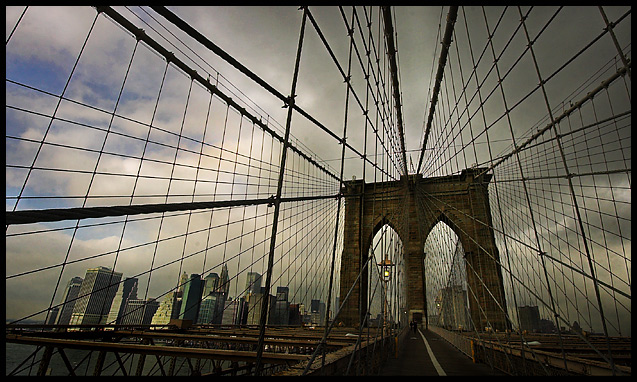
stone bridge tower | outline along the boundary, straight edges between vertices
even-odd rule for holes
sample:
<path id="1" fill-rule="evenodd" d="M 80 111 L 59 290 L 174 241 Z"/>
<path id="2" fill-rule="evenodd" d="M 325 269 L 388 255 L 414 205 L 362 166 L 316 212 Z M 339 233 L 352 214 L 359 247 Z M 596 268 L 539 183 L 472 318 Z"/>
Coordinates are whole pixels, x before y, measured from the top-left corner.
<path id="1" fill-rule="evenodd" d="M 471 318 L 479 331 L 488 326 L 499 331 L 510 328 L 505 314 L 506 304 L 498 253 L 492 228 L 492 221 L 487 190 L 491 175 L 483 174 L 477 177 L 484 169 L 465 169 L 460 175 L 422 179 L 422 175 L 411 175 L 398 181 L 365 184 L 360 180 L 346 182 L 344 187 L 345 207 L 344 246 L 341 261 L 340 301 L 350 294 L 337 320 L 348 326 L 356 326 L 367 312 L 368 272 L 366 266 L 361 273 L 361 268 L 366 261 L 374 235 L 386 224 L 392 227 L 398 234 L 403 244 L 406 281 L 406 297 L 409 320 L 425 316 L 424 243 L 429 233 L 438 222 L 443 221 L 457 234 L 465 251 L 467 281 Z"/>

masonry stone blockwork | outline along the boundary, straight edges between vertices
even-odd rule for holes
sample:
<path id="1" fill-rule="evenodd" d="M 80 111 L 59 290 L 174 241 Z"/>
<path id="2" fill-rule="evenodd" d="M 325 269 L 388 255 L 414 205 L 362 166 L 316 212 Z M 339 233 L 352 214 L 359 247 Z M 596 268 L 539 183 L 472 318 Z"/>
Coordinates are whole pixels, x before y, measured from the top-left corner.
<path id="1" fill-rule="evenodd" d="M 487 188 L 492 175 L 486 174 L 479 175 L 484 169 L 475 168 L 465 170 L 459 175 L 423 179 L 421 175 L 411 175 L 400 180 L 367 184 L 360 180 L 346 181 L 343 191 L 345 202 L 344 244 L 341 263 L 340 298 L 342 302 L 349 293 L 338 319 L 346 326 L 357 326 L 367 312 L 368 270 L 365 265 L 373 236 L 386 224 L 392 227 L 398 234 L 403 244 L 405 260 L 407 307 L 410 319 L 426 315 L 424 268 L 424 243 L 429 233 L 438 222 L 443 221 L 458 235 L 465 252 L 471 319 L 479 330 L 489 327 L 500 331 L 510 327 L 505 316 L 506 306 L 498 253 L 492 228 L 492 221 Z"/>

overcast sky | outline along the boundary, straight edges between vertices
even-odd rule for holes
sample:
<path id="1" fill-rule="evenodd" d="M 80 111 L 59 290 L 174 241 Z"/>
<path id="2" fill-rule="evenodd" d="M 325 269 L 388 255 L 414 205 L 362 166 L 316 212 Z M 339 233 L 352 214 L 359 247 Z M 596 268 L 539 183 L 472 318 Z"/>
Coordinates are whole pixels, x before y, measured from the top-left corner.
<path id="1" fill-rule="evenodd" d="M 426 176 L 450 175 L 474 164 L 487 165 L 492 158 L 512 150 L 511 128 L 518 143 L 549 122 L 547 108 L 539 90 L 512 111 L 509 125 L 498 89 L 482 8 L 470 6 L 459 12 L 454 43 L 461 44 L 459 61 L 453 44 L 445 77 L 453 71 L 454 82 L 444 82 L 437 111 L 448 116 L 461 91 L 460 69 L 468 83 L 473 61 L 479 61 L 477 76 L 484 83 L 480 96 L 487 99 L 482 110 L 473 84 L 466 87 L 474 127 L 461 129 L 468 116 L 460 117 L 461 124 L 452 128 L 435 121 L 424 162 Z M 131 66 L 116 113 L 149 124 L 166 65 L 163 59 L 144 46 L 136 46 L 134 38 L 103 16 L 99 17 L 64 96 L 112 112 L 130 62 Z M 172 7 L 168 8 L 284 95 L 290 92 L 302 12 L 295 7 Z M 91 7 L 33 7 L 28 10 L 6 47 L 6 79 L 60 95 L 96 14 Z M 405 147 L 414 167 L 418 163 L 423 133 L 448 7 L 394 7 L 405 132 Z M 176 42 L 192 60 L 184 61 L 215 84 L 218 75 L 221 90 L 250 107 L 250 111 L 282 132 L 287 112 L 280 101 L 150 9 L 114 8 L 179 57 L 185 57 L 153 31 L 175 42 L 158 21 L 198 54 L 199 58 Z M 39 240 L 17 236 L 7 240 L 7 276 L 39 267 L 58 264 L 68 255 L 69 260 L 156 240 L 158 220 L 152 229 L 142 223 L 130 224 L 120 245 L 121 223 L 79 231 L 72 240 L 72 230 L 49 232 Z M 79 151 L 44 145 L 35 166 L 78 170 L 87 174 L 33 171 L 23 195 L 85 196 L 104 133 L 71 124 L 55 123 L 47 135 L 47 142 L 84 148 Z M 295 102 L 338 136 L 342 136 L 346 88 L 342 78 L 308 20 Z M 562 9 L 533 46 L 544 79 L 548 77 L 601 32 L 605 26 L 596 6 Z M 7 135 L 23 139 L 6 139 L 7 164 L 30 167 L 49 119 L 17 110 L 21 107 L 51 116 L 58 99 L 7 81 Z M 508 8 L 500 22 L 502 7 L 485 8 L 490 30 L 499 27 L 493 41 L 497 56 L 513 35 L 512 41 L 499 60 L 500 76 L 508 75 L 503 84 L 509 109 L 532 91 L 539 81 L 529 54 L 513 65 L 528 43 L 520 27 L 518 8 Z M 605 64 L 618 53 L 608 35 L 545 84 L 549 101 L 557 116 L 616 70 Z M 188 99 L 188 112 L 183 134 L 196 140 L 185 146 L 197 151 L 210 95 L 172 67 L 168 68 L 154 123 L 170 131 L 179 131 Z M 294 114 L 291 127 L 292 143 L 329 164 L 333 173 L 339 175 L 341 145 L 299 114 Z M 30 298 L 47 307 L 52 296 L 33 280 L 46 280 L 47 285 L 56 284 L 60 271 L 56 269 L 7 280 L 7 317 L 21 317 L 34 311 L 22 303 Z M 211 124 L 219 128 L 206 133 L 206 141 L 218 145 L 222 139 L 239 141 L 236 151 L 248 158 L 260 148 L 266 149 L 270 141 L 248 143 L 250 125 L 231 112 L 225 122 L 225 106 L 217 100 L 211 104 Z M 347 70 L 349 39 L 338 7 L 311 7 L 311 11 L 343 69 Z M 130 139 L 111 137 L 104 149 L 121 154 L 101 157 L 100 171 L 135 175 L 142 146 Z M 576 127 L 631 109 L 625 89 L 609 95 L 613 102 L 597 104 L 597 115 L 586 109 Z M 55 115 L 106 128 L 111 120 L 109 114 L 64 102 Z M 134 177 L 96 177 L 91 185 L 91 195 L 131 195 Z M 618 140 L 602 144 L 613 169 L 630 168 L 630 146 L 624 142 L 626 129 L 622 129 Z M 350 97 L 347 142 L 364 153 L 364 120 L 356 102 Z M 12 209 L 28 170 L 15 166 L 6 171 L 7 211 Z M 532 9 L 526 25 L 532 40 L 555 13 L 556 7 L 541 7 Z M 149 267 L 151 249 L 144 248 L 119 260 L 123 268 L 140 273 Z M 83 198 L 54 200 L 22 199 L 17 209 L 79 206 Z M 616 191 L 612 198 L 630 201 L 629 176 L 606 179 L 600 189 Z M 348 150 L 344 179 L 364 176 L 361 160 Z M 56 303 L 70 277 L 82 276 L 88 262 L 68 266 L 61 277 Z M 137 185 L 136 196 L 161 195 L 162 181 L 147 180 Z M 361 102 L 366 102 L 365 81 L 354 55 L 353 86 Z M 112 127 L 143 140 L 145 130 L 132 122 L 115 121 Z M 174 152 L 158 146 L 149 148 L 144 157 L 172 163 Z M 584 173 L 583 161 L 590 162 L 590 171 L 596 170 L 591 155 L 578 156 L 579 145 L 568 146 L 577 170 Z M 630 52 L 630 16 L 616 30 L 620 46 Z M 559 172 L 555 163 L 544 173 L 538 169 L 542 161 L 524 157 L 525 175 Z M 24 8 L 7 6 L 6 27 L 7 40 Z M 496 169 L 496 179 L 520 179 L 520 175 L 509 169 L 516 163 L 511 161 Z M 146 161 L 143 174 L 163 177 L 170 167 Z M 179 233 L 184 216 L 162 227 L 161 237 Z M 627 7 L 604 7 L 610 21 L 618 19 Z M 126 199 L 90 199 L 86 205 L 128 203 Z M 174 137 L 154 132 L 151 141 L 175 145 Z M 196 215 L 191 230 L 209 225 L 210 216 Z M 171 193 L 188 195 L 190 183 L 172 185 Z M 167 259 L 184 248 L 183 240 L 165 249 Z M 378 9 L 372 15 L 374 39 L 378 45 Z M 221 125 L 229 125 L 236 136 L 221 137 Z M 163 293 L 165 286 L 156 282 L 148 297 Z M 465 16 L 469 27 L 474 57 L 469 55 Z M 180 168 L 174 176 L 194 176 L 191 169 Z M 625 249 L 626 230 L 620 236 L 617 253 Z M 213 184 L 203 185 L 196 191 L 213 193 Z M 336 192 L 338 185 L 332 182 L 331 186 L 315 192 Z M 368 139 L 367 153 L 374 153 L 373 139 Z M 367 166 L 365 176 L 369 182 L 375 175 Z M 177 272 L 172 267 L 168 278 L 176 279 Z M 475 144 L 462 149 L 476 134 Z M 517 199 L 503 209 L 514 210 Z M 101 259 L 89 265 L 109 265 Z M 551 203 L 560 203 L 557 196 L 549 196 Z M 351 9 L 343 9 L 349 23 Z M 7 234 L 22 230 L 11 226 Z M 268 160 L 262 151 L 259 159 Z"/>

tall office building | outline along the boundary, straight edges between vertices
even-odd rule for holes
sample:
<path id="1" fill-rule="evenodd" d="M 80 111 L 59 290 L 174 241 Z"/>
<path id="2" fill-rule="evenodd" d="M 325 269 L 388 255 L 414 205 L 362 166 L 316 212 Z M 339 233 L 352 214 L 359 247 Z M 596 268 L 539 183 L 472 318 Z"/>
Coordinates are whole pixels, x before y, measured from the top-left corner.
<path id="1" fill-rule="evenodd" d="M 189 279 L 189 278 L 186 272 L 184 271 L 180 278 L 179 284 L 178 287 L 178 292 L 181 294 L 183 294 L 184 289 Z"/>
<path id="2" fill-rule="evenodd" d="M 177 318 L 180 310 L 182 297 L 181 296 L 181 292 L 171 292 L 166 295 L 160 303 L 158 308 L 152 318 L 151 324 L 155 325 L 155 324 L 159 325 L 168 324 L 170 321 L 170 319 Z"/>
<path id="3" fill-rule="evenodd" d="M 526 330 L 530 332 L 538 332 L 540 329 L 540 318 L 538 306 L 522 306 L 518 307 L 518 311 L 521 330 Z"/>
<path id="4" fill-rule="evenodd" d="M 99 266 L 99 267 L 88 269 L 80 288 L 79 295 L 74 307 L 70 322 L 73 325 L 78 324 L 93 325 L 105 323 L 115 295 L 118 289 L 123 274 L 119 272 L 115 272 L 109 268 Z"/>
<path id="5" fill-rule="evenodd" d="M 301 326 L 303 321 L 302 320 L 302 315 L 300 309 L 300 304 L 290 304 L 289 307 L 289 314 L 288 325 L 293 326 Z"/>
<path id="6" fill-rule="evenodd" d="M 57 321 L 57 325 L 68 325 L 70 322 L 77 296 L 79 295 L 79 293 L 83 279 L 80 277 L 73 277 L 69 282 L 65 291 L 63 300 L 64 302 L 59 313 Z"/>
<path id="7" fill-rule="evenodd" d="M 463 289 L 461 285 L 454 285 L 440 289 L 436 301 L 438 312 L 438 325 L 455 330 L 471 330 L 472 326 L 469 313 L 468 298 L 467 292 Z"/>
<path id="8" fill-rule="evenodd" d="M 127 301 L 137 299 L 137 294 L 138 278 L 126 278 L 124 282 L 120 283 L 118 290 L 113 300 L 106 324 L 120 324 L 122 316 L 126 307 Z"/>
<path id="9" fill-rule="evenodd" d="M 259 293 L 261 287 L 262 277 L 260 273 L 254 272 L 248 272 L 247 277 L 245 291 L 246 296 Z"/>
<path id="10" fill-rule="evenodd" d="M 210 273 L 205 277 L 204 282 L 204 288 L 203 297 L 204 297 L 213 292 L 218 288 L 219 280 L 219 276 L 215 273 Z"/>
<path id="11" fill-rule="evenodd" d="M 287 326 L 289 323 L 289 305 L 288 298 L 289 288 L 278 286 L 277 289 L 276 298 L 276 302 L 274 307 L 273 316 L 271 322 L 272 325 L 276 325 Z"/>
<path id="12" fill-rule="evenodd" d="M 121 325 L 146 325 L 151 324 L 154 315 L 158 309 L 159 303 L 154 299 L 150 298 L 146 300 L 140 299 L 129 299 L 122 314 L 121 321 Z"/>
<path id="13" fill-rule="evenodd" d="M 59 307 L 55 307 L 50 310 L 47 321 L 46 322 L 47 325 L 55 325 L 59 312 Z"/>
<path id="14" fill-rule="evenodd" d="M 244 298 L 241 298 L 230 301 L 226 301 L 225 304 L 221 323 L 225 325 L 240 325 L 245 324 L 244 316 L 246 303 Z"/>
<path id="15" fill-rule="evenodd" d="M 289 287 L 285 287 L 279 286 L 277 289 L 276 296 L 278 301 L 288 301 L 289 289 Z"/>
<path id="16" fill-rule="evenodd" d="M 318 300 L 313 299 L 311 302 L 311 320 L 312 324 L 320 326 L 325 326 L 325 310 L 326 308 L 325 303 Z"/>
<path id="17" fill-rule="evenodd" d="M 262 306 L 264 300 L 265 288 L 261 286 L 259 293 L 251 295 L 247 300 L 248 307 L 248 311 L 246 321 L 247 325 L 259 325 L 261 316 Z M 274 307 L 276 301 L 276 297 L 268 294 L 267 298 L 269 298 L 268 306 L 268 310 L 266 320 L 266 324 L 270 324 L 270 320 L 272 319 L 273 305 Z"/>
<path id="18" fill-rule="evenodd" d="M 178 318 L 180 312 L 183 295 L 183 291 L 189 279 L 187 274 L 185 271 L 181 276 L 177 287 L 177 291 L 172 291 L 165 295 L 159 304 L 159 306 L 152 318 L 151 324 L 156 325 L 162 325 L 169 324 L 170 320 Z"/>
<path id="19" fill-rule="evenodd" d="M 199 274 L 191 274 L 190 278 L 184 288 L 181 307 L 178 319 L 189 320 L 196 324 L 202 298 L 203 290 L 203 281 Z"/>
<path id="20" fill-rule="evenodd" d="M 198 324 L 222 324 L 222 319 L 224 306 L 225 296 L 223 293 L 217 292 L 210 292 L 202 300 L 197 321 Z"/>
<path id="21" fill-rule="evenodd" d="M 222 270 L 220 278 L 218 287 L 218 291 L 225 294 L 226 298 L 228 298 L 229 294 L 229 290 L 230 286 L 229 277 L 227 266 L 226 264 L 223 264 Z"/>

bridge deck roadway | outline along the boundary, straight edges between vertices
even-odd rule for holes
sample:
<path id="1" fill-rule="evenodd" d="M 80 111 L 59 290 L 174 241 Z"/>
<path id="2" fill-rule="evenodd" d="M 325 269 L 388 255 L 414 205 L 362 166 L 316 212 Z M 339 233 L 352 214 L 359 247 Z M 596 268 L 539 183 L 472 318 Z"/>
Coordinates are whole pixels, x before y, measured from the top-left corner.
<path id="1" fill-rule="evenodd" d="M 475 363 L 468 357 L 435 333 L 425 329 L 419 328 L 418 334 L 411 330 L 407 333 L 396 358 L 390 356 L 380 372 L 380 376 L 437 376 L 441 375 L 454 376 L 469 376 L 506 375 L 499 371 L 491 368 L 487 365 L 479 363 Z"/>

